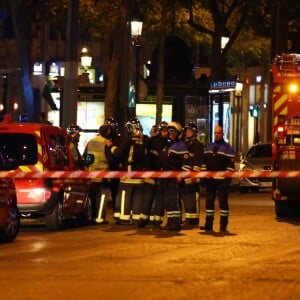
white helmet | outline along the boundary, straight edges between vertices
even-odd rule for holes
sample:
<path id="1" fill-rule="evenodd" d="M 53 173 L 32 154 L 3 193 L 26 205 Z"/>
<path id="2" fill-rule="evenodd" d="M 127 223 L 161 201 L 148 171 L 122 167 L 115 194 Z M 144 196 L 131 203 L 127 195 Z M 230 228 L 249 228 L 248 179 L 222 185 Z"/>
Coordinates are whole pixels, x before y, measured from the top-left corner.
<path id="1" fill-rule="evenodd" d="M 171 129 L 175 129 L 180 135 L 183 131 L 183 129 L 180 123 L 176 122 L 172 122 L 168 123 L 168 127 L 167 125 L 168 130 Z"/>

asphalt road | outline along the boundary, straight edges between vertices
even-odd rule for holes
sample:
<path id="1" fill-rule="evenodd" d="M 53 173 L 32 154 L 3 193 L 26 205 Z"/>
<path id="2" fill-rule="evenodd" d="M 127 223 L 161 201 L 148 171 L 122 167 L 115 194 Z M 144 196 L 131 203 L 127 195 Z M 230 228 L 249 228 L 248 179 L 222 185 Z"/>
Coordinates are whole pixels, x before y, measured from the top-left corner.
<path id="1" fill-rule="evenodd" d="M 138 229 L 133 226 L 124 226 L 114 224 L 89 226 L 80 228 L 73 224 L 69 224 L 65 231 L 58 232 L 47 232 L 43 226 L 23 226 L 18 238 L 13 243 L 0 245 L 0 291 L 1 299 L 65 299 L 167 299 L 255 299 L 259 300 L 268 299 L 300 299 L 300 219 L 277 220 L 274 215 L 274 208 L 269 194 L 252 194 L 246 195 L 232 192 L 230 199 L 231 208 L 230 213 L 229 234 L 223 235 L 217 232 L 207 234 L 197 229 L 184 229 L 179 233 L 166 232 L 150 227 Z M 204 221 L 204 203 L 201 199 L 201 221 Z"/>

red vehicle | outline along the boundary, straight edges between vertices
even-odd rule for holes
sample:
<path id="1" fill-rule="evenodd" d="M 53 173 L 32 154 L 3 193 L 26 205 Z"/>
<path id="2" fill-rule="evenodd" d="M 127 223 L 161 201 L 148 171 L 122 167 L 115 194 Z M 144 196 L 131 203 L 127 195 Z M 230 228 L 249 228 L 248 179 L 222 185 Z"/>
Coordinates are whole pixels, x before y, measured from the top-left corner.
<path id="1" fill-rule="evenodd" d="M 283 54 L 276 58 L 272 67 L 272 99 L 273 127 L 272 152 L 273 170 L 300 170 L 300 87 L 300 54 Z M 300 213 L 300 194 L 299 192 L 300 178 L 294 178 L 289 177 L 285 178 L 277 178 L 273 180 L 272 193 L 272 198 L 275 203 L 275 212 L 278 217 L 287 217 Z"/>
<path id="2" fill-rule="evenodd" d="M 20 218 L 19 211 L 17 206 L 17 202 L 16 189 L 13 180 L 10 178 L 0 178 L 0 242 L 12 242 L 17 236 L 19 231 L 20 225 Z M 6 161 L 0 154 L 0 171 L 7 171 L 18 168 L 12 161 Z"/>
<path id="3" fill-rule="evenodd" d="M 25 172 L 36 171 L 47 171 L 64 170 L 71 171 L 83 168 L 79 151 L 74 151 L 76 145 L 72 142 L 64 129 L 46 124 L 22 123 L 2 123 L 0 126 L 0 151 L 4 156 L 14 160 L 19 164 L 18 170 Z M 71 217 L 76 218 L 81 223 L 86 224 L 92 222 L 92 205 L 89 193 L 89 182 L 84 179 L 62 179 L 40 178 L 33 178 L 31 179 L 15 179 L 15 183 L 17 191 L 18 207 L 20 212 L 21 218 L 26 218 L 33 219 L 43 217 L 49 230 L 58 230 L 62 228 L 64 219 Z"/>

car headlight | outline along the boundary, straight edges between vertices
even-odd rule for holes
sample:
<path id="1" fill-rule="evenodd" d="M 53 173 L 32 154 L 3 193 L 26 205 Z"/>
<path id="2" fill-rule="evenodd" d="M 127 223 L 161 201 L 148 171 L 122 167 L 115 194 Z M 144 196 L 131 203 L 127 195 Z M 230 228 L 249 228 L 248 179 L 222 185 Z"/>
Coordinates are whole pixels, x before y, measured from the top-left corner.
<path id="1" fill-rule="evenodd" d="M 248 165 L 244 163 L 241 163 L 240 166 L 240 171 L 253 171 L 254 169 Z"/>

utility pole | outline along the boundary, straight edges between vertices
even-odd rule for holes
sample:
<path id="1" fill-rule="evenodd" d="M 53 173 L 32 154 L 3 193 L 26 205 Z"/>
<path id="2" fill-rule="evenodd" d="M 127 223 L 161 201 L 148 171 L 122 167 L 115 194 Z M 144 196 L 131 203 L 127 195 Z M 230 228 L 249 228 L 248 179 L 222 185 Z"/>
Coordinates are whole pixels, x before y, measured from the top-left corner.
<path id="1" fill-rule="evenodd" d="M 77 124 L 77 95 L 78 73 L 78 40 L 79 18 L 79 0 L 69 0 L 68 6 L 67 27 L 67 41 L 66 52 L 65 67 L 64 86 L 61 106 L 60 109 L 60 126 L 67 128 L 71 124 Z"/>

